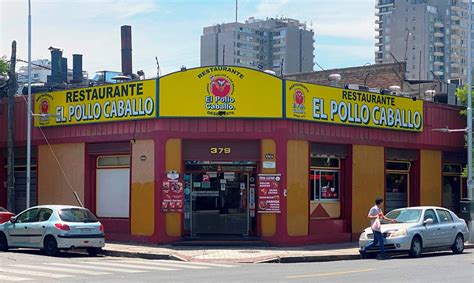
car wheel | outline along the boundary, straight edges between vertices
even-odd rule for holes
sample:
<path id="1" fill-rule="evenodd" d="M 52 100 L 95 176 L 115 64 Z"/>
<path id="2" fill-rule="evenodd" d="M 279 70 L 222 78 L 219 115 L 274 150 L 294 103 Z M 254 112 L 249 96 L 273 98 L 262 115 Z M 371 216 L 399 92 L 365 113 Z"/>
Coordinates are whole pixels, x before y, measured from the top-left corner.
<path id="1" fill-rule="evenodd" d="M 57 242 L 53 236 L 47 236 L 44 241 L 43 246 L 44 251 L 46 255 L 51 256 L 56 256 L 59 252 L 58 245 L 57 247 Z"/>
<path id="2" fill-rule="evenodd" d="M 88 254 L 91 256 L 96 256 L 103 250 L 100 248 L 88 248 L 86 249 Z"/>
<path id="3" fill-rule="evenodd" d="M 460 234 L 459 233 L 456 237 L 454 242 L 451 248 L 454 254 L 460 254 L 463 252 L 464 248 L 464 240 L 462 235 Z"/>
<path id="4" fill-rule="evenodd" d="M 8 246 L 8 242 L 6 237 L 5 234 L 1 233 L 0 234 L 0 251 L 5 252 L 6 250 L 7 252 L 9 248 Z"/>
<path id="5" fill-rule="evenodd" d="M 419 257 L 422 255 L 422 241 L 420 237 L 419 236 L 415 236 L 412 241 L 411 246 L 409 253 L 410 257 L 418 258 Z"/>

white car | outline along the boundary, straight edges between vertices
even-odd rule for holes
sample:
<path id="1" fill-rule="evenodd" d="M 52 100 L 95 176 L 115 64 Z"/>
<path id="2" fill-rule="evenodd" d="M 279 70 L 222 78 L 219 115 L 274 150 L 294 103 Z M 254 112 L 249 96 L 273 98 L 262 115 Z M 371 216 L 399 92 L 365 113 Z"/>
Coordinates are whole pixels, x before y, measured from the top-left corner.
<path id="1" fill-rule="evenodd" d="M 382 221 L 381 229 L 384 239 L 384 248 L 386 252 L 403 253 L 408 252 L 411 257 L 420 257 L 423 252 L 429 250 L 437 250 L 450 249 L 456 254 L 462 253 L 464 249 L 464 242 L 468 237 L 469 232 L 465 221 L 457 217 L 452 211 L 441 207 L 421 206 L 392 210 L 385 216 L 391 219 L 395 219 L 397 223 L 385 223 Z M 380 251 L 379 245 L 365 251 L 365 247 L 373 241 L 374 237 L 373 233 L 370 227 L 364 230 L 360 236 L 359 241 L 359 251 L 363 259 Z"/>
<path id="2" fill-rule="evenodd" d="M 0 225 L 0 251 L 6 251 L 10 248 L 38 248 L 43 250 L 47 255 L 54 256 L 62 249 L 86 248 L 87 252 L 93 256 L 97 255 L 105 244 L 105 240 L 104 227 L 88 209 L 76 206 L 58 205 L 43 205 L 30 208 L 11 218 L 11 220 Z"/>

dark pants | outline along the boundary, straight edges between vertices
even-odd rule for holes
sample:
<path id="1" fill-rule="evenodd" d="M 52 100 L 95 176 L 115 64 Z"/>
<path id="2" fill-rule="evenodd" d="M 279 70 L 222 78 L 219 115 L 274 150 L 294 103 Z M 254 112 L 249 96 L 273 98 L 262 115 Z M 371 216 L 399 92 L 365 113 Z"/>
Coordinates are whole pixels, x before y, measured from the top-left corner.
<path id="1" fill-rule="evenodd" d="M 378 231 L 373 231 L 374 239 L 374 241 L 365 247 L 365 250 L 368 250 L 378 244 L 380 245 L 380 252 L 383 257 L 385 255 L 384 246 L 384 241 L 382 233 Z"/>

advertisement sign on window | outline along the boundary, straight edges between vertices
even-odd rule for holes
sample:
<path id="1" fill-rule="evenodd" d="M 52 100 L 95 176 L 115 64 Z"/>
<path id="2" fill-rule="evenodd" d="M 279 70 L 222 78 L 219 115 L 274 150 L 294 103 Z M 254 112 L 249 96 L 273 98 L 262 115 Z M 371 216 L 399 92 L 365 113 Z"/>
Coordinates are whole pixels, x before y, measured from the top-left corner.
<path id="1" fill-rule="evenodd" d="M 281 213 L 280 207 L 281 193 L 282 189 L 280 184 L 281 176 L 280 174 L 258 174 L 258 213 Z"/>
<path id="2" fill-rule="evenodd" d="M 161 208 L 162 212 L 183 212 L 184 199 L 184 195 L 183 184 L 179 178 L 171 179 L 166 177 L 162 185 L 162 199 Z"/>

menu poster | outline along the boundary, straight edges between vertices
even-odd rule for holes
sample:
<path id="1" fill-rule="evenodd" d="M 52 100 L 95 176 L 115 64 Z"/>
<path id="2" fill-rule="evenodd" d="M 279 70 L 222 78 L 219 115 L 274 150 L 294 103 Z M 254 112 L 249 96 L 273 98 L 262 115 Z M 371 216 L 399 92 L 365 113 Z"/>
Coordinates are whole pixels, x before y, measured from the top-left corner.
<path id="1" fill-rule="evenodd" d="M 184 196 L 183 184 L 179 178 L 174 179 L 166 178 L 162 185 L 162 212 L 183 212 Z"/>
<path id="2" fill-rule="evenodd" d="M 279 213 L 281 212 L 280 208 L 281 190 L 280 184 L 281 176 L 280 174 L 258 174 L 258 194 L 257 192 L 258 199 L 258 213 Z"/>

